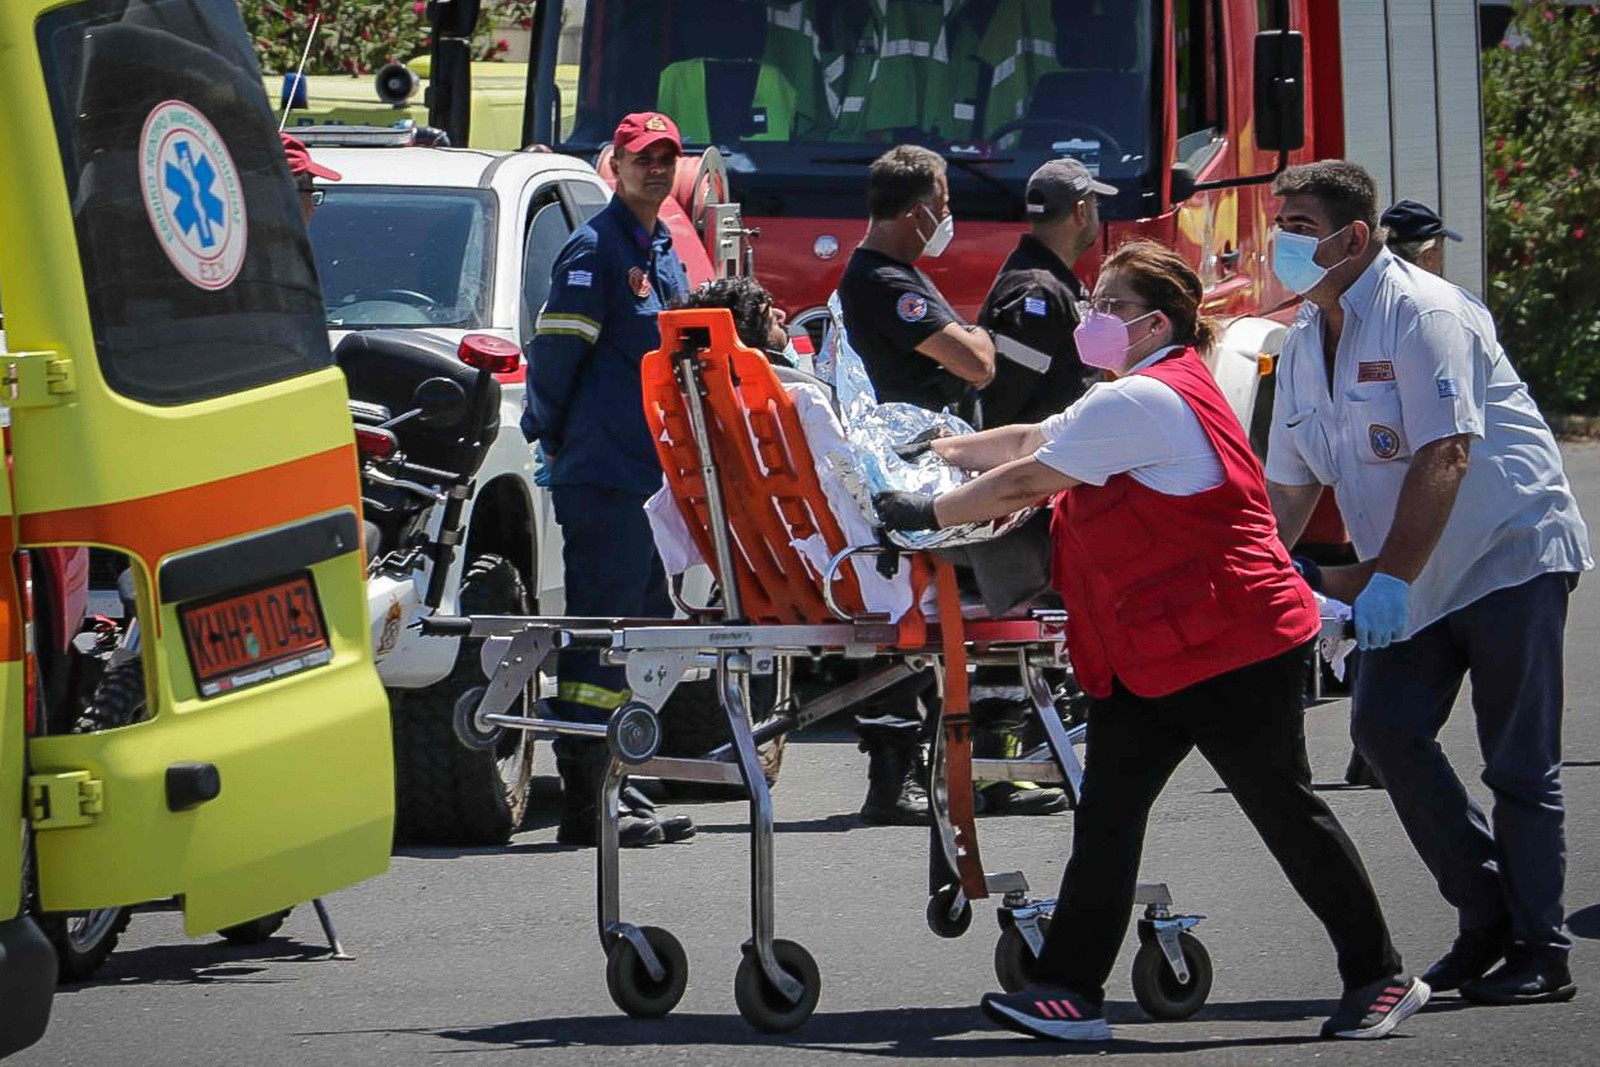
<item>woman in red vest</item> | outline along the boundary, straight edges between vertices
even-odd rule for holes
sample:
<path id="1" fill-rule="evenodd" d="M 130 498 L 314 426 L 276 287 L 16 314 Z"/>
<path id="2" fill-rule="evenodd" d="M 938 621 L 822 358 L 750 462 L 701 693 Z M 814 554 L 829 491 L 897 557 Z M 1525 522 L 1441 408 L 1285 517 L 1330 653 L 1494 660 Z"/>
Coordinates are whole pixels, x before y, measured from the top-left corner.
<path id="1" fill-rule="evenodd" d="M 1312 790 L 1304 735 L 1302 694 L 1310 643 L 1320 628 L 1314 600 L 1279 541 L 1259 462 L 1202 357 L 1214 339 L 1210 324 L 1199 317 L 1202 282 L 1175 252 L 1149 241 L 1122 246 L 1106 261 L 1075 341 L 1082 360 L 1114 376 L 1044 423 L 931 441 L 929 447 L 951 464 L 985 474 L 940 497 L 884 493 L 875 502 L 886 527 L 922 530 L 992 518 L 1053 497 L 1053 579 L 1069 613 L 1069 649 L 1080 685 L 1095 699 L 1089 715 L 1083 797 L 1075 817 L 1073 849 L 1036 973 L 1040 984 L 1017 994 L 989 994 L 982 1005 L 992 1021 L 1029 1035 L 1068 1040 L 1105 1040 L 1104 985 L 1127 930 L 1149 810 L 1168 779 L 1192 748 L 1210 762 L 1333 941 L 1346 994 L 1322 1030 L 1324 1037 L 1379 1038 L 1427 1002 L 1429 987 L 1404 972 L 1362 862 L 1331 811 Z"/>

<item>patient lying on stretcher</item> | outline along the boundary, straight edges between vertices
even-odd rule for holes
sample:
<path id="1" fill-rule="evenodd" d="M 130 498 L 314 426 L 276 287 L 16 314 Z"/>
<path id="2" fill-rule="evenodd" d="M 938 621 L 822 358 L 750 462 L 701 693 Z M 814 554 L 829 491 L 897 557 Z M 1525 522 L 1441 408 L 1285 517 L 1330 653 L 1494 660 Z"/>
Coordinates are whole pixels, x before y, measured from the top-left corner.
<path id="1" fill-rule="evenodd" d="M 797 352 L 785 329 L 783 316 L 760 285 L 743 278 L 718 280 L 701 286 L 679 306 L 728 308 L 741 342 L 766 355 L 800 419 L 823 493 L 849 545 L 877 545 L 885 542 L 871 501 L 874 494 L 889 490 L 937 492 L 953 488 L 972 475 L 948 464 L 925 447 L 905 447 L 908 442 L 973 431 L 959 418 L 904 404 L 881 404 L 861 386 L 865 373 L 842 373 L 848 384 L 840 390 L 809 372 L 809 357 Z M 1003 519 L 940 532 L 935 536 L 894 534 L 892 544 L 903 549 L 935 549 L 962 569 L 963 591 L 982 599 L 985 615 L 1001 615 L 1023 608 L 1048 591 L 1048 517 L 1028 509 Z M 914 598 L 907 568 L 881 567 L 875 558 L 859 554 L 848 561 L 859 583 L 867 611 L 898 619 L 911 609 Z M 669 574 L 680 574 L 702 559 L 678 505 L 666 487 L 646 504 L 657 545 Z M 825 574 L 833 553 L 820 534 L 792 542 L 819 576 Z"/>

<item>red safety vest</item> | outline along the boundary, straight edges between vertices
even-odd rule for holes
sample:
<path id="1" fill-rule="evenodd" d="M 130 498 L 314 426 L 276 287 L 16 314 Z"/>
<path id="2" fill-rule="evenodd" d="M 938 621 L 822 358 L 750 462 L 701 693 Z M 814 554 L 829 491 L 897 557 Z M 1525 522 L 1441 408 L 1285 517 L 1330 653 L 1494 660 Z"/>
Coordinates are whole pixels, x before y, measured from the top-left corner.
<path id="1" fill-rule="evenodd" d="M 1294 570 L 1279 539 L 1259 464 L 1237 419 L 1205 364 L 1192 348 L 1140 371 L 1174 388 L 1195 413 L 1222 462 L 1225 479 L 1215 487 L 1190 496 L 1167 495 L 1144 486 L 1126 473 L 1111 477 L 1103 487 L 1082 484 L 1057 495 L 1053 520 L 1053 581 L 1069 612 L 1068 643 L 1079 684 L 1093 697 L 1109 696 L 1114 675 L 1135 695 L 1159 698 L 1221 674 L 1279 655 L 1312 638 L 1320 627 L 1312 592 Z"/>

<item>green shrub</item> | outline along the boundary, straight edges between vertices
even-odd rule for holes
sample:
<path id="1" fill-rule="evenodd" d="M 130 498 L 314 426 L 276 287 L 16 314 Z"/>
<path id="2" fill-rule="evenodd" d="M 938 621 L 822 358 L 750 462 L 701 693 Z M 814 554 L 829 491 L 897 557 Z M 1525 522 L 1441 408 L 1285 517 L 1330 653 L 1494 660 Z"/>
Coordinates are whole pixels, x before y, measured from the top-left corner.
<path id="1" fill-rule="evenodd" d="M 430 44 L 426 5 L 422 0 L 237 0 L 246 27 L 254 40 L 262 70 L 272 73 L 293 72 L 299 64 L 314 17 L 322 16 L 307 62 L 306 74 L 371 74 L 387 62 L 403 62 L 426 52 Z M 529 25 L 535 0 L 484 0 L 473 45 L 475 58 L 491 60 L 505 50 L 505 42 L 493 34 L 496 21 Z"/>
<path id="2" fill-rule="evenodd" d="M 1600 167 L 1600 10 L 1538 0 L 1518 0 L 1506 43 L 1483 55 L 1487 251 L 1490 281 L 1488 296 L 1505 346 L 1543 408 L 1556 412 L 1600 413 Z"/>

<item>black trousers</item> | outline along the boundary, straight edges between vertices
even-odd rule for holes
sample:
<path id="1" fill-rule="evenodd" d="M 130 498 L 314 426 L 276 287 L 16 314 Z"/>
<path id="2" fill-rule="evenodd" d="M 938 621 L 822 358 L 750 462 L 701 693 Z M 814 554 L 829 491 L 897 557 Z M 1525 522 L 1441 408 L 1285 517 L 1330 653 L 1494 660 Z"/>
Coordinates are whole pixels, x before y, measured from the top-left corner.
<path id="1" fill-rule="evenodd" d="M 1325 803 L 1312 790 L 1304 733 L 1303 682 L 1309 645 L 1219 676 L 1159 699 L 1138 698 L 1118 682 L 1108 699 L 1096 701 L 1089 712 L 1083 797 L 1074 820 L 1073 848 L 1037 972 L 1041 983 L 1062 986 L 1099 1004 L 1131 917 L 1140 856 L 1151 806 L 1180 762 L 1196 747 L 1218 773 L 1296 889 L 1327 930 L 1336 948 L 1339 970 L 1347 990 L 1399 972 L 1401 964 L 1367 874 L 1355 848 Z"/>

